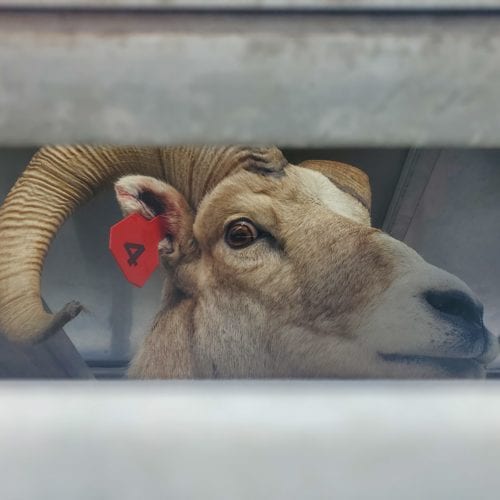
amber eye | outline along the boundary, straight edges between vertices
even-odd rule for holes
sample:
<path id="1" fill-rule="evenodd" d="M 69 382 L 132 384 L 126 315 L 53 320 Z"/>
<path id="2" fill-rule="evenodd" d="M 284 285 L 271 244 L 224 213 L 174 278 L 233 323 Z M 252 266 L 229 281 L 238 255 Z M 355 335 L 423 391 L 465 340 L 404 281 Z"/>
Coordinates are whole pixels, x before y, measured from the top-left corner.
<path id="1" fill-rule="evenodd" d="M 254 242 L 259 237 L 259 233 L 256 227 L 249 221 L 240 219 L 230 223 L 226 230 L 225 239 L 226 243 L 232 248 L 243 248 Z"/>

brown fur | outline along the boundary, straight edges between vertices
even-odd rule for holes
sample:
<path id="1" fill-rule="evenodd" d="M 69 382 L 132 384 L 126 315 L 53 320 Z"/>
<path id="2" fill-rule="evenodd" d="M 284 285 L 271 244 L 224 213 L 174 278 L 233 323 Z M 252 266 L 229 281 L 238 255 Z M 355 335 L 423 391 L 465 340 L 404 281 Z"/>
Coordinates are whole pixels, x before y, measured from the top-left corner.
<path id="1" fill-rule="evenodd" d="M 306 330 L 310 337 L 353 338 L 357 319 L 355 312 L 368 307 L 375 296 L 388 287 L 393 277 L 390 258 L 374 236 L 378 232 L 367 225 L 337 214 L 327 207 L 304 186 L 303 168 L 287 167 L 284 177 L 264 176 L 242 171 L 224 180 L 203 201 L 196 216 L 193 232 L 197 247 L 173 268 L 162 312 L 132 366 L 130 375 L 142 377 L 219 377 L 326 376 L 335 373 L 336 366 L 304 366 L 289 353 L 283 338 L 287 331 Z M 262 230 L 273 235 L 275 241 L 261 240 L 242 250 L 230 249 L 224 241 L 224 228 L 227 222 L 242 217 L 248 218 Z M 310 341 L 302 335 L 301 344 L 306 347 Z M 175 303 L 170 298 L 174 296 L 184 298 Z M 356 208 L 357 201 L 353 199 L 349 202 Z"/>

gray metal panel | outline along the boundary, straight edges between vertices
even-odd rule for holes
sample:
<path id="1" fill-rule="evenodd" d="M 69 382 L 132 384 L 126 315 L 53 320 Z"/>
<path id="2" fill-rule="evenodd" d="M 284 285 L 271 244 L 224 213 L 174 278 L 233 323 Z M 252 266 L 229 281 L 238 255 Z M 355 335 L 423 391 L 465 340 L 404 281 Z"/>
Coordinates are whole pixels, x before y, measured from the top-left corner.
<path id="1" fill-rule="evenodd" d="M 0 18 L 0 143 L 5 145 L 59 142 L 164 143 L 218 143 L 255 142 L 299 146 L 364 145 L 498 145 L 500 125 L 500 16 L 448 15 L 289 15 L 213 12 L 92 13 L 4 12 Z"/>
<path id="2" fill-rule="evenodd" d="M 92 373 L 72 343 L 63 331 L 59 331 L 48 339 L 36 344 L 19 344 L 10 342 L 0 335 L 0 379 L 19 379 L 32 378 L 39 379 L 69 379 L 73 378 L 84 379 L 94 378 Z"/>
<path id="3" fill-rule="evenodd" d="M 389 207 L 387 211 L 383 225 L 383 230 L 387 232 L 397 239 L 404 240 L 416 211 L 430 179 L 440 154 L 440 150 L 423 150 L 411 149 L 404 164 Z"/>
<path id="4" fill-rule="evenodd" d="M 255 9 L 259 10 L 272 9 L 290 9 L 311 10 L 315 9 L 328 10 L 383 10 L 390 9 L 407 10 L 434 9 L 456 10 L 468 9 L 473 10 L 499 8 L 500 4 L 499 0 L 0 0 L 0 7 L 51 8 L 76 8 L 125 9 L 129 8 L 140 9 L 179 9 L 194 8 L 207 10 L 216 8 L 237 9 Z"/>
<path id="5" fill-rule="evenodd" d="M 3 499 L 97 500 L 166 499 L 318 499 L 450 499 L 493 498 L 500 489 L 498 466 L 500 458 L 500 400 L 497 383 L 433 383 L 283 382 L 203 383 L 197 382 L 141 383 L 106 383 L 94 384 L 0 384 L 0 443 L 0 479 Z"/>

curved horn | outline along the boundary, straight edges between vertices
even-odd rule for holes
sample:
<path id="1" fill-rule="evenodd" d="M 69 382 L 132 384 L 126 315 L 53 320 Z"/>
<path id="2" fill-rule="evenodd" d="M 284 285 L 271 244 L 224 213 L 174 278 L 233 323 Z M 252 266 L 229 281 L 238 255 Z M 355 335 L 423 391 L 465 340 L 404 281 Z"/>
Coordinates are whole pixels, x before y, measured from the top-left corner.
<path id="1" fill-rule="evenodd" d="M 327 177 L 339 188 L 353 197 L 364 206 L 366 210 L 370 213 L 371 207 L 371 190 L 367 174 L 361 170 L 353 166 L 339 162 L 323 160 L 308 160 L 301 163 L 299 166 L 311 169 L 321 173 Z"/>
<path id="2" fill-rule="evenodd" d="M 257 164 L 277 165 L 278 150 L 274 148 L 253 149 L 237 147 L 173 147 L 169 148 L 97 147 L 74 146 L 70 147 L 50 147 L 41 149 L 34 157 L 7 197 L 0 211 L 0 239 L 2 246 L 0 257 L 0 331 L 12 340 L 38 340 L 55 332 L 80 312 L 81 305 L 72 301 L 56 314 L 49 314 L 44 309 L 40 293 L 40 276 L 48 248 L 59 228 L 75 208 L 87 201 L 102 187 L 127 174 L 140 173 L 162 179 L 171 184 L 183 194 L 194 209 L 205 194 L 226 176 L 238 169 Z"/>

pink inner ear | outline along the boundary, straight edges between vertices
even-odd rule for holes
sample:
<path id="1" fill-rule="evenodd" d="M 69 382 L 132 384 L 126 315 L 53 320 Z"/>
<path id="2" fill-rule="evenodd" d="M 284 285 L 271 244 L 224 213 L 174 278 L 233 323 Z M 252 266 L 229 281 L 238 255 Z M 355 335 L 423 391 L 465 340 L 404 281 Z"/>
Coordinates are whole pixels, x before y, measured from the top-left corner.
<path id="1" fill-rule="evenodd" d="M 167 214 L 167 204 L 165 200 L 161 196 L 156 194 L 152 191 L 148 189 L 143 189 L 138 193 L 138 198 L 155 216 Z"/>
<path id="2" fill-rule="evenodd" d="M 120 203 L 121 201 L 128 199 L 132 200 L 137 200 L 136 196 L 127 191 L 123 188 L 119 186 L 115 185 L 115 192 L 117 197 Z"/>
<path id="3" fill-rule="evenodd" d="M 192 219 L 185 220 L 185 216 L 189 216 L 189 207 L 181 194 L 171 186 L 159 180 L 143 176 L 126 176 L 118 181 L 115 185 L 115 190 L 117 199 L 125 215 L 138 214 L 150 220 L 160 215 L 164 235 L 170 235 L 176 238 L 182 229 L 184 223 L 192 224 Z"/>
<path id="4" fill-rule="evenodd" d="M 125 215 L 129 215 L 137 213 L 148 219 L 152 219 L 157 215 L 154 211 L 145 201 L 141 199 L 141 190 L 134 193 L 127 190 L 119 186 L 115 186 L 115 190 L 118 201 Z"/>

